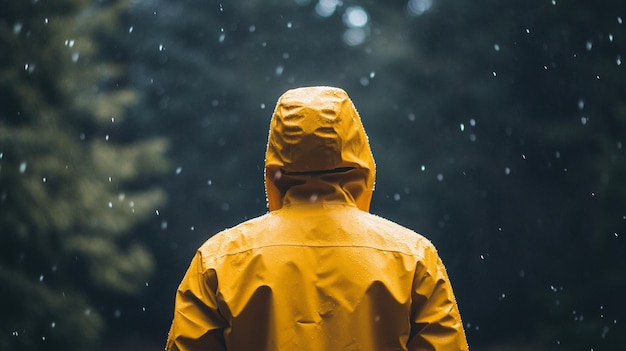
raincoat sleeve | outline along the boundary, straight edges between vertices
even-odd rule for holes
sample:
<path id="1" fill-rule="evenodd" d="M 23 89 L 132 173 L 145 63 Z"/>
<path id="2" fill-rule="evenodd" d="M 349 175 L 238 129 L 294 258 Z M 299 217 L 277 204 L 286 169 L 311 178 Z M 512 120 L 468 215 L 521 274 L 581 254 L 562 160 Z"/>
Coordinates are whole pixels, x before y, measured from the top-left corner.
<path id="1" fill-rule="evenodd" d="M 431 350 L 436 351 L 465 351 L 469 350 L 459 311 L 446 270 L 435 248 L 428 248 L 423 261 L 418 263 L 413 288 L 413 303 L 411 317 L 411 333 L 408 344 L 408 350 L 417 351 Z"/>
<path id="2" fill-rule="evenodd" d="M 223 333 L 227 323 L 218 310 L 216 295 L 217 285 L 217 278 L 214 270 L 204 268 L 201 254 L 197 253 L 193 259 L 176 293 L 174 315 L 166 344 L 166 351 L 191 351 L 202 350 L 211 351 L 226 350 Z"/>

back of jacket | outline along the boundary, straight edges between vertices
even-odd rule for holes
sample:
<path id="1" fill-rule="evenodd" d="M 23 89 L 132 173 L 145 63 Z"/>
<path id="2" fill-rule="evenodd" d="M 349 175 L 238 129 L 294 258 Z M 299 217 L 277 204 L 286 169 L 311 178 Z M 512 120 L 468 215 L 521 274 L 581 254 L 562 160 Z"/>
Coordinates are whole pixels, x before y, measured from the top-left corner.
<path id="1" fill-rule="evenodd" d="M 324 87 L 295 89 L 282 96 L 273 115 L 266 159 L 266 185 L 269 213 L 216 234 L 200 247 L 177 291 L 175 311 L 166 349 L 191 351 L 200 350 L 429 350 L 455 351 L 468 349 L 460 316 L 446 271 L 433 245 L 419 234 L 368 212 L 374 182 L 375 166 L 366 136 L 355 108 L 342 90 Z"/>

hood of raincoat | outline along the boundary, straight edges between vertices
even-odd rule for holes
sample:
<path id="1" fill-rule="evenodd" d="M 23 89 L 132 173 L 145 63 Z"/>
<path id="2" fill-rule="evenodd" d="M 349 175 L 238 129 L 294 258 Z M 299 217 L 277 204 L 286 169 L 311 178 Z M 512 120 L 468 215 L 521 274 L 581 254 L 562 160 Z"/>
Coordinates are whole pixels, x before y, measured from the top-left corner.
<path id="1" fill-rule="evenodd" d="M 283 207 L 285 194 L 294 187 L 298 187 L 298 193 L 316 193 L 320 187 L 331 186 L 361 210 L 368 212 L 374 187 L 375 177 L 375 165 L 367 137 L 357 110 L 345 91 L 338 88 L 321 86 L 298 88 L 287 91 L 279 98 L 271 120 L 265 163 L 265 174 L 266 192 L 269 210 L 273 211 Z"/>

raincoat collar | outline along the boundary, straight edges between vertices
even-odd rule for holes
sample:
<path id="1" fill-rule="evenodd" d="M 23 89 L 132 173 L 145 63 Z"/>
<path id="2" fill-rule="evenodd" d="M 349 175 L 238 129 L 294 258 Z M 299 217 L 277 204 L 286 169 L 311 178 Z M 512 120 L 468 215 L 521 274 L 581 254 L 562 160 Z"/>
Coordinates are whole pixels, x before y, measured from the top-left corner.
<path id="1" fill-rule="evenodd" d="M 352 204 L 365 211 L 369 210 L 375 179 L 375 166 L 368 140 L 359 115 L 348 95 L 342 89 L 330 87 L 307 87 L 289 90 L 279 98 L 271 120 L 265 164 L 265 175 L 266 191 L 269 210 L 273 211 L 294 203 L 319 202 L 323 203 L 340 201 Z"/>

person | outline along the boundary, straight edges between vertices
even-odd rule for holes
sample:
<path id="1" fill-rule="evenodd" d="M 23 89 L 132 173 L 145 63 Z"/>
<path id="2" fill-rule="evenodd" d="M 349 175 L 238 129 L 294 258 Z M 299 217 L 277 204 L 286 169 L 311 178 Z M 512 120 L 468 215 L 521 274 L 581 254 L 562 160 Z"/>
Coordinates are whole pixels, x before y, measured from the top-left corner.
<path id="1" fill-rule="evenodd" d="M 226 350 L 427 350 L 450 351 L 469 350 L 456 301 L 445 268 L 433 244 L 424 237 L 404 227 L 369 212 L 376 172 L 368 140 L 358 113 L 345 91 L 331 87 L 304 87 L 287 91 L 279 98 L 271 120 L 265 163 L 265 179 L 268 213 L 221 232 L 208 239 L 197 251 L 176 293 L 174 315 L 166 344 L 167 351 Z"/>

